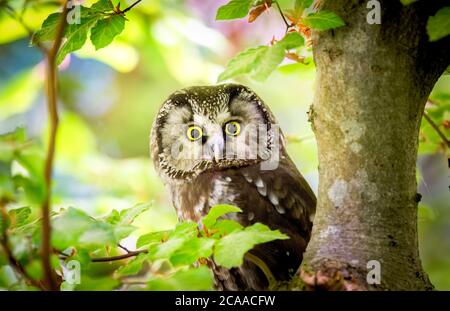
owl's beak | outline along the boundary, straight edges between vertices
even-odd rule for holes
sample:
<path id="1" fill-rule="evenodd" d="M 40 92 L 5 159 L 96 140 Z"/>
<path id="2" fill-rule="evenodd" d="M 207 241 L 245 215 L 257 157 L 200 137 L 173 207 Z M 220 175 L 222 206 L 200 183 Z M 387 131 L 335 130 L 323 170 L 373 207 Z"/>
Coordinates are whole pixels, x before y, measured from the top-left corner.
<path id="1" fill-rule="evenodd" d="M 208 148 L 214 161 L 217 162 L 221 159 L 223 155 L 222 154 L 224 145 L 224 141 L 222 133 L 217 133 L 215 134 L 209 138 L 207 142 Z"/>

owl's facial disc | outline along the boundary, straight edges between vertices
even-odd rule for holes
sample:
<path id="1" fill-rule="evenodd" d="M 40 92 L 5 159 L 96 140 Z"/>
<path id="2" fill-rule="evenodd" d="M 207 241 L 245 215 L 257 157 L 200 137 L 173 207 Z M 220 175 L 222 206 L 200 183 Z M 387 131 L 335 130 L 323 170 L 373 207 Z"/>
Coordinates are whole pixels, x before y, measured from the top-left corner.
<path id="1" fill-rule="evenodd" d="M 245 166 L 257 163 L 268 158 L 270 151 L 271 138 L 269 133 L 273 128 L 271 117 L 258 97 L 247 89 L 236 86 L 225 85 L 214 87 L 196 87 L 172 95 L 161 110 L 165 115 L 161 123 L 159 137 L 160 152 L 159 157 L 166 165 L 169 173 L 178 174 L 197 174 L 203 171 Z"/>

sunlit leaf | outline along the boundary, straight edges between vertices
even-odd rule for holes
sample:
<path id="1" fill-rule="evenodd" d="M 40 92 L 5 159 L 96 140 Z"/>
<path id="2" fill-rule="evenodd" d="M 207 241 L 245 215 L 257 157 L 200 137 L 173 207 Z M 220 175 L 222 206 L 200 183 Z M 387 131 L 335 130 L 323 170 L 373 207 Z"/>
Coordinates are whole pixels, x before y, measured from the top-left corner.
<path id="1" fill-rule="evenodd" d="M 444 7 L 437 12 L 434 16 L 429 17 L 427 24 L 427 30 L 430 41 L 436 41 L 450 35 L 450 7 Z"/>
<path id="2" fill-rule="evenodd" d="M 113 15 L 107 18 L 99 20 L 96 24 L 91 30 L 91 34 L 90 38 L 92 42 L 97 50 L 104 47 L 108 45 L 113 41 L 114 37 L 121 33 L 125 26 L 125 17 L 121 15 Z"/>
<path id="3" fill-rule="evenodd" d="M 96 220 L 80 210 L 73 208 L 69 208 L 59 216 L 53 220 L 53 227 L 52 244 L 58 249 L 65 249 L 72 246 L 91 248 L 95 249 L 99 247 L 116 244 L 125 236 L 121 235 L 118 236 L 119 225 L 114 226 L 108 223 Z M 127 233 L 131 232 L 130 227 L 126 226 Z"/>
<path id="4" fill-rule="evenodd" d="M 217 221 L 211 229 L 215 231 L 216 231 L 213 236 L 214 237 L 215 237 L 217 233 L 218 236 L 222 236 L 238 230 L 242 230 L 243 226 L 234 220 L 224 219 L 225 220 L 221 220 Z"/>
<path id="5" fill-rule="evenodd" d="M 217 242 L 214 252 L 214 259 L 217 264 L 227 268 L 238 267 L 243 263 L 243 258 L 246 252 L 253 248 L 255 245 L 279 239 L 288 239 L 289 237 L 276 230 L 270 230 L 267 226 L 257 223 L 241 231 L 236 231 L 227 235 Z"/>
<path id="6" fill-rule="evenodd" d="M 152 203 L 141 203 L 127 209 L 125 209 L 119 212 L 115 210 L 113 210 L 111 214 L 107 217 L 107 221 L 112 224 L 129 225 L 133 223 L 135 219 L 143 213 L 149 210 L 152 205 Z"/>
<path id="7" fill-rule="evenodd" d="M 283 60 L 285 56 L 285 48 L 281 45 L 274 45 L 265 51 L 265 52 L 261 57 L 251 76 L 258 81 L 264 81 L 277 67 Z"/>
<path id="8" fill-rule="evenodd" d="M 143 265 L 148 259 L 147 255 L 143 253 L 141 254 L 140 254 L 118 269 L 116 271 L 117 276 L 125 276 L 134 275 L 138 273 L 142 269 Z"/>
<path id="9" fill-rule="evenodd" d="M 185 242 L 182 247 L 178 249 L 171 255 L 170 260 L 174 266 L 181 265 L 189 265 L 194 263 L 200 258 L 207 258 L 212 255 L 213 247 L 215 243 L 215 239 L 205 238 L 195 238 Z"/>
<path id="10" fill-rule="evenodd" d="M 231 0 L 230 2 L 220 7 L 217 12 L 216 16 L 216 20 L 225 20 L 236 19 L 245 17 L 248 13 L 250 8 L 253 1 L 254 0 Z"/>
<path id="11" fill-rule="evenodd" d="M 241 212 L 243 211 L 239 208 L 231 205 L 223 204 L 219 204 L 221 205 L 216 205 L 212 207 L 208 213 L 202 220 L 203 225 L 207 228 L 209 228 L 213 226 L 216 222 L 218 218 L 226 214 L 231 213 Z"/>
<path id="12" fill-rule="evenodd" d="M 280 41 L 275 44 L 283 47 L 283 48 L 288 50 L 291 49 L 299 47 L 303 45 L 304 45 L 304 38 L 297 32 L 293 32 L 286 34 Z"/>
<path id="13" fill-rule="evenodd" d="M 115 8 L 114 7 L 112 3 L 111 0 L 99 0 L 90 7 L 92 9 L 96 11 L 107 12 L 107 11 L 111 11 Z"/>
<path id="14" fill-rule="evenodd" d="M 95 15 L 90 15 L 86 16 L 81 16 L 80 23 L 69 24 L 66 30 L 65 34 L 66 40 L 60 49 L 57 58 L 57 64 L 60 64 L 68 54 L 79 49 L 83 47 L 83 46 L 86 41 L 89 30 L 97 23 L 99 17 Z M 83 9 L 87 10 L 86 8 Z"/>
<path id="15" fill-rule="evenodd" d="M 161 243 L 163 241 L 167 240 L 167 239 L 169 235 L 170 231 L 161 231 L 157 232 L 153 232 L 143 235 L 139 237 L 136 243 L 136 248 L 140 248 L 144 246 Z"/>
<path id="16" fill-rule="evenodd" d="M 307 8 L 309 8 L 312 4 L 314 0 L 295 0 L 295 10 L 298 11 L 302 11 Z"/>
<path id="17" fill-rule="evenodd" d="M 20 208 L 13 209 L 8 212 L 12 225 L 13 228 L 18 228 L 24 226 L 29 218 L 31 213 L 31 211 L 30 207 L 22 207 Z"/>
<path id="18" fill-rule="evenodd" d="M 213 286 L 213 276 L 211 271 L 205 265 L 200 267 L 187 270 L 182 270 L 178 271 L 171 275 L 167 277 L 161 277 L 153 279 L 148 282 L 148 289 L 153 290 L 181 291 L 208 290 L 212 290 Z"/>
<path id="19" fill-rule="evenodd" d="M 97 276 L 93 277 L 86 275 L 82 274 L 81 277 L 82 282 L 81 283 L 76 285 L 76 290 L 81 291 L 109 291 L 114 289 L 118 287 L 120 284 L 119 280 L 113 278 L 108 276 Z"/>
<path id="20" fill-rule="evenodd" d="M 258 64 L 262 57 L 266 54 L 269 49 L 268 46 L 261 46 L 254 48 L 250 48 L 236 55 L 227 65 L 225 71 L 220 74 L 218 78 L 219 82 L 226 80 L 239 75 L 251 73 Z"/>
<path id="21" fill-rule="evenodd" d="M 400 0 L 401 3 L 405 6 L 409 5 L 419 0 Z"/>
<path id="22" fill-rule="evenodd" d="M 320 31 L 337 28 L 345 25 L 345 22 L 337 15 L 334 12 L 323 10 L 316 13 L 312 13 L 302 19 L 303 23 L 307 26 L 313 29 Z"/>
<path id="23" fill-rule="evenodd" d="M 38 42 L 52 41 L 55 38 L 58 26 L 61 20 L 61 13 L 53 13 L 48 16 L 44 21 L 42 25 L 40 30 L 39 30 L 33 35 L 31 43 L 35 44 Z"/>

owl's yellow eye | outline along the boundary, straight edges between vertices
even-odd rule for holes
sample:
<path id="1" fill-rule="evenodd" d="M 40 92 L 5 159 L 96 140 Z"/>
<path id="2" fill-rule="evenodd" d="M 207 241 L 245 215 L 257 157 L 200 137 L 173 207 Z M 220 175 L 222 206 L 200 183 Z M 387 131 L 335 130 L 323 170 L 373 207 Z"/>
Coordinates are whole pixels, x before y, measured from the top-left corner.
<path id="1" fill-rule="evenodd" d="M 231 121 L 226 124 L 224 129 L 226 134 L 230 136 L 236 136 L 240 133 L 241 129 L 241 125 L 236 121 Z"/>
<path id="2" fill-rule="evenodd" d="M 190 141 L 195 141 L 201 138 L 203 134 L 201 127 L 193 125 L 194 126 L 189 126 L 186 133 L 187 136 Z"/>

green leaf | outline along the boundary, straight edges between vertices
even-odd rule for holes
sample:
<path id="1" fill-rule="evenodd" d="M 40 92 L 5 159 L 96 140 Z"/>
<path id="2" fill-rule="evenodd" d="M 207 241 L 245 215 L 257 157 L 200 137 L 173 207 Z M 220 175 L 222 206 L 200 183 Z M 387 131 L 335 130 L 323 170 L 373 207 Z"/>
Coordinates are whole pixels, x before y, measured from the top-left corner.
<path id="1" fill-rule="evenodd" d="M 136 247 L 139 248 L 146 246 L 160 243 L 168 238 L 171 231 L 160 231 L 158 232 L 153 232 L 143 235 L 139 237 L 136 243 Z"/>
<path id="2" fill-rule="evenodd" d="M 303 45 L 304 45 L 304 38 L 297 32 L 293 32 L 286 34 L 280 41 L 275 44 L 283 47 L 283 48 L 287 50 L 299 47 Z"/>
<path id="3" fill-rule="evenodd" d="M 138 274 L 141 270 L 143 265 L 148 259 L 147 255 L 143 253 L 142 253 L 137 256 L 131 260 L 125 265 L 121 266 L 115 273 L 120 277 L 122 276 L 126 276 Z"/>
<path id="4" fill-rule="evenodd" d="M 90 7 L 91 9 L 96 11 L 105 12 L 111 11 L 115 8 L 114 7 L 111 1 L 112 0 L 99 0 L 99 1 L 95 3 Z"/>
<path id="5" fill-rule="evenodd" d="M 41 29 L 36 32 L 33 36 L 31 42 L 32 46 L 39 42 L 51 41 L 55 39 L 57 29 L 61 18 L 61 13 L 53 13 L 48 16 L 44 21 L 41 27 Z"/>
<path id="6" fill-rule="evenodd" d="M 248 13 L 250 8 L 253 1 L 254 0 L 232 0 L 228 3 L 220 7 L 219 8 L 216 15 L 216 20 L 225 20 L 236 19 L 245 17 Z"/>
<path id="7" fill-rule="evenodd" d="M 113 41 L 114 37 L 120 34 L 123 30 L 125 26 L 125 17 L 121 15 L 113 15 L 107 18 L 99 20 L 96 24 L 91 30 L 91 34 L 90 38 L 93 44 L 97 50 L 104 47 L 108 45 Z"/>
<path id="8" fill-rule="evenodd" d="M 213 247 L 215 243 L 215 239 L 205 238 L 197 238 L 186 241 L 182 246 L 182 247 L 175 251 L 170 258 L 171 263 L 175 266 L 186 265 L 190 265 L 197 261 L 200 258 L 207 258 L 211 256 L 213 252 Z"/>
<path id="9" fill-rule="evenodd" d="M 313 29 L 320 31 L 322 31 L 339 27 L 344 26 L 345 22 L 337 15 L 333 12 L 324 10 L 316 13 L 312 13 L 307 16 L 303 19 L 303 23 Z"/>
<path id="10" fill-rule="evenodd" d="M 418 0 L 400 0 L 401 3 L 405 6 L 409 5 L 417 1 Z"/>
<path id="11" fill-rule="evenodd" d="M 227 65 L 225 71 L 220 74 L 218 78 L 218 82 L 226 80 L 239 75 L 251 73 L 255 68 L 270 48 L 267 46 L 260 46 L 255 48 L 250 48 L 236 55 Z"/>
<path id="12" fill-rule="evenodd" d="M 207 228 L 209 228 L 213 226 L 216 222 L 218 218 L 226 214 L 236 212 L 241 212 L 243 211 L 239 208 L 231 205 L 224 204 L 220 204 L 222 205 L 216 205 L 212 207 L 208 213 L 202 220 L 203 225 Z"/>
<path id="13" fill-rule="evenodd" d="M 177 237 L 181 238 L 185 238 L 187 239 L 195 237 L 198 235 L 198 227 L 197 223 L 189 221 L 190 222 L 184 222 L 177 225 L 174 230 L 170 235 L 170 238 L 177 238 Z"/>
<path id="14" fill-rule="evenodd" d="M 39 280 L 40 278 L 41 280 L 43 276 L 42 265 L 41 261 L 37 259 L 35 259 L 25 266 L 25 269 L 28 274 L 31 278 Z"/>
<path id="15" fill-rule="evenodd" d="M 264 81 L 277 67 L 283 60 L 285 56 L 285 48 L 281 45 L 276 44 L 268 49 L 262 56 L 257 65 L 254 69 L 253 73 L 251 75 L 255 80 L 260 81 Z"/>
<path id="16" fill-rule="evenodd" d="M 430 41 L 436 41 L 450 35 L 450 7 L 444 7 L 437 12 L 436 15 L 429 17 L 427 24 L 427 30 Z"/>
<path id="17" fill-rule="evenodd" d="M 74 208 L 69 208 L 64 212 L 53 220 L 53 225 L 52 244 L 58 249 L 65 249 L 72 246 L 79 247 L 84 247 L 93 249 L 115 244 L 124 236 L 117 236 L 117 227 L 110 224 L 98 221 L 88 215 L 82 211 Z"/>
<path id="18" fill-rule="evenodd" d="M 444 73 L 444 75 L 450 75 L 450 66 L 448 67 L 447 68 Z"/>
<path id="19" fill-rule="evenodd" d="M 148 289 L 152 290 L 163 291 L 161 290 L 170 291 L 183 291 L 206 290 L 213 290 L 213 277 L 212 273 L 209 268 L 204 266 L 200 266 L 200 267 L 187 270 L 180 270 L 171 275 L 167 277 L 162 277 L 153 279 L 148 282 Z"/>
<path id="20" fill-rule="evenodd" d="M 165 242 L 157 245 L 151 248 L 150 249 L 148 255 L 151 260 L 162 259 L 170 259 L 170 258 L 174 252 L 181 248 L 186 241 L 188 239 L 184 238 L 172 238 Z"/>
<path id="21" fill-rule="evenodd" d="M 234 231 L 241 230 L 243 229 L 243 226 L 234 220 L 224 219 L 225 220 L 220 220 L 216 222 L 214 226 L 210 229 L 219 231 L 217 233 L 213 235 L 213 237 L 226 235 Z"/>
<path id="22" fill-rule="evenodd" d="M 305 9 L 309 8 L 312 4 L 314 0 L 295 0 L 295 11 L 299 11 L 301 12 Z"/>
<path id="23" fill-rule="evenodd" d="M 130 208 L 122 210 L 123 211 L 118 212 L 117 210 L 113 210 L 110 215 L 106 218 L 106 221 L 112 224 L 127 225 L 128 225 L 132 224 L 137 217 L 143 213 L 149 210 L 152 205 L 152 203 L 140 203 Z"/>
<path id="24" fill-rule="evenodd" d="M 220 74 L 218 78 L 218 82 L 225 80 L 244 74 L 249 74 L 254 80 L 262 81 L 266 79 L 277 67 L 283 60 L 285 56 L 285 50 L 296 48 L 304 44 L 304 40 L 302 36 L 296 32 L 287 34 L 273 46 L 261 46 L 254 48 L 250 48 L 236 55 L 227 65 L 225 71 Z"/>
<path id="25" fill-rule="evenodd" d="M 253 248 L 255 245 L 279 239 L 289 239 L 287 235 L 283 234 L 277 230 L 271 230 L 266 226 L 258 222 L 242 231 L 234 231 L 217 242 L 214 252 L 214 259 L 216 263 L 226 268 L 239 267 L 243 262 L 243 258 L 246 252 Z"/>
<path id="26" fill-rule="evenodd" d="M 27 224 L 27 221 L 31 213 L 31 211 L 30 207 L 23 207 L 21 208 L 13 209 L 9 211 L 9 217 L 11 221 L 13 228 L 19 228 Z"/>
<path id="27" fill-rule="evenodd" d="M 89 30 L 95 25 L 99 18 L 99 17 L 95 15 L 91 15 L 83 16 L 84 15 L 83 11 L 89 10 L 86 8 L 82 7 L 82 15 L 80 19 L 80 23 L 69 24 L 66 30 L 65 34 L 66 40 L 60 49 L 57 56 L 57 64 L 60 64 L 65 58 L 68 54 L 77 50 L 81 49 L 86 41 Z"/>
<path id="28" fill-rule="evenodd" d="M 87 275 L 81 274 L 81 283 L 76 286 L 76 291 L 109 291 L 113 290 L 119 286 L 120 284 L 119 280 L 113 278 L 109 276 L 98 276 L 92 277 Z"/>

